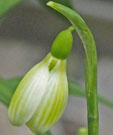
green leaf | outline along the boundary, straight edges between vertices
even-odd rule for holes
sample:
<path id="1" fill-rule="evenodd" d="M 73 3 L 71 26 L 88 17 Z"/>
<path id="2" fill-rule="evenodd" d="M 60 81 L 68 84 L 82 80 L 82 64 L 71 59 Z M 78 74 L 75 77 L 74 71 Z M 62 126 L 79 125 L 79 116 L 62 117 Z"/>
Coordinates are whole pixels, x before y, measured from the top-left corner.
<path id="1" fill-rule="evenodd" d="M 85 97 L 86 96 L 85 91 L 81 86 L 70 81 L 69 81 L 68 85 L 69 87 L 69 94 L 75 96 Z"/>
<path id="2" fill-rule="evenodd" d="M 13 92 L 10 88 L 1 77 L 0 80 L 0 101 L 6 105 L 7 107 L 9 105 L 11 98 L 13 94 Z"/>
<path id="3" fill-rule="evenodd" d="M 7 106 L 8 106 L 12 97 L 15 90 L 18 85 L 19 81 L 20 83 L 21 77 L 19 78 L 20 77 L 16 78 L 13 78 L 5 80 L 2 78 L 0 78 L 0 102 L 1 102 Z"/>
<path id="4" fill-rule="evenodd" d="M 17 87 L 22 78 L 23 77 L 14 77 L 16 78 L 12 78 L 5 80 L 4 80 L 6 84 L 10 87 L 11 90 L 12 88 L 12 92 L 13 90 L 14 92 Z"/>
<path id="5" fill-rule="evenodd" d="M 49 131 L 51 130 L 47 131 L 44 135 L 52 135 L 51 131 Z"/>
<path id="6" fill-rule="evenodd" d="M 0 18 L 4 16 L 7 12 L 15 6 L 23 0 L 0 0 Z"/>
<path id="7" fill-rule="evenodd" d="M 79 85 L 73 82 L 69 81 L 69 93 L 70 95 L 75 96 L 82 97 L 82 98 L 86 97 L 85 89 L 84 89 Z M 111 108 L 112 110 L 113 108 L 113 101 L 111 101 L 108 99 L 102 96 L 98 95 L 98 99 L 100 103 L 106 106 Z"/>
<path id="8" fill-rule="evenodd" d="M 1 78 L 0 79 L 0 102 L 4 103 L 7 107 L 8 106 L 13 95 L 13 94 L 17 87 L 19 83 L 22 78 L 23 77 L 15 77 L 17 78 L 13 78 L 5 80 Z M 83 98 L 87 97 L 86 96 L 85 91 L 85 89 L 84 89 L 78 84 L 74 82 L 70 81 L 69 82 L 69 94 L 72 96 L 77 96 Z M 98 96 L 99 102 L 104 105 L 112 109 L 113 109 L 113 101 L 111 101 L 102 96 Z"/>

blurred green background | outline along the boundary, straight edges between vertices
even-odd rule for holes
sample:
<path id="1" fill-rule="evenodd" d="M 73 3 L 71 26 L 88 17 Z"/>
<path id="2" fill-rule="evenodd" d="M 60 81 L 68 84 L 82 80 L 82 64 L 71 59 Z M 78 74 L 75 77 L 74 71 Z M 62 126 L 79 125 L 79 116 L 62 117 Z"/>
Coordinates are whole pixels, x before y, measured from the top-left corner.
<path id="1" fill-rule="evenodd" d="M 6 78 L 14 77 L 18 76 L 22 76 L 32 67 L 36 64 L 49 52 L 52 42 L 57 34 L 62 30 L 67 28 L 70 24 L 62 17 L 48 9 L 37 1 L 35 0 L 26 0 L 19 4 L 14 8 L 4 17 L 0 21 L 0 75 Z M 113 53 L 113 0 L 70 0 L 74 9 L 78 11 L 85 20 L 93 33 L 95 38 L 97 47 L 98 55 L 98 85 L 99 93 L 112 100 L 113 100 Z M 79 127 L 83 126 L 87 126 L 87 122 L 86 115 L 87 115 L 86 108 L 86 100 L 78 97 L 72 97 L 70 96 L 67 108 L 62 118 L 52 129 L 53 135 L 76 135 L 76 131 Z M 82 45 L 77 33 L 73 33 L 74 37 L 74 43 L 71 55 L 69 56 L 67 65 L 68 79 L 75 81 L 79 84 L 84 87 L 84 54 Z M 0 135 L 30 135 L 31 132 L 24 126 L 20 128 L 14 127 L 9 123 L 7 113 L 7 108 L 0 103 Z M 100 104 L 100 135 L 111 135 L 113 132 L 113 110 L 110 109 Z"/>

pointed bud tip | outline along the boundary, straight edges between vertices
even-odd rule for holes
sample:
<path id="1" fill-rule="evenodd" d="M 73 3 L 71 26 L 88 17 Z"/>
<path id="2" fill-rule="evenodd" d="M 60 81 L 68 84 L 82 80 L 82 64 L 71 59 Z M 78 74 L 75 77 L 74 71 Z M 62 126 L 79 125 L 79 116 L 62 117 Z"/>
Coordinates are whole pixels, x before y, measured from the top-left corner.
<path id="1" fill-rule="evenodd" d="M 74 27 L 72 26 L 67 29 L 71 32 L 73 32 L 74 31 Z"/>
<path id="2" fill-rule="evenodd" d="M 53 1 L 49 1 L 47 4 L 47 6 L 48 6 L 52 7 L 54 3 Z"/>

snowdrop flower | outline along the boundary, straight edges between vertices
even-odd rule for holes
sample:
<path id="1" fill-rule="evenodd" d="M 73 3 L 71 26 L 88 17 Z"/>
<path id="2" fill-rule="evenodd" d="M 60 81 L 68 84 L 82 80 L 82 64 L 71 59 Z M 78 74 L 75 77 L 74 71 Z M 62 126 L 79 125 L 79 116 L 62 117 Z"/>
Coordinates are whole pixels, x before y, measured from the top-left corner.
<path id="1" fill-rule="evenodd" d="M 72 37 L 70 30 L 70 29 L 60 33 L 54 42 L 50 53 L 38 64 L 31 69 L 25 76 L 22 80 L 17 88 L 16 92 L 14 94 L 9 107 L 9 118 L 12 124 L 18 126 L 25 124 L 35 133 L 36 133 L 40 134 L 45 132 L 52 127 L 53 124 L 59 119 L 63 112 L 67 102 L 68 96 L 68 86 L 66 72 L 66 58 L 65 60 L 66 54 L 65 56 L 59 53 L 60 50 L 62 54 L 63 52 L 61 48 L 58 52 L 58 48 L 57 44 L 61 45 L 59 41 L 61 40 L 62 42 L 62 37 L 65 37 L 65 33 L 67 34 L 66 37 L 67 38 L 71 36 Z M 64 54 L 68 53 L 70 52 L 65 49 L 64 50 Z M 57 50 L 57 53 L 53 50 Z M 70 43 L 72 44 L 72 40 L 70 40 L 71 42 Z"/>

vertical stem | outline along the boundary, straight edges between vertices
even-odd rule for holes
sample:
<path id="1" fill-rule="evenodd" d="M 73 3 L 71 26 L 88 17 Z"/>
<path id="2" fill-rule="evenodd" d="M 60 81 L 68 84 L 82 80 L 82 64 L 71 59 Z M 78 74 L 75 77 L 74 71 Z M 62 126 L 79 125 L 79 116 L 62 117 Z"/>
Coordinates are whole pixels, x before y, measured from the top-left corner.
<path id="1" fill-rule="evenodd" d="M 88 27 L 84 21 L 80 16 L 80 15 L 76 13 L 76 12 L 69 8 L 57 3 L 53 2 L 49 2 L 47 5 L 51 7 L 56 10 L 62 14 L 71 22 L 73 26 L 76 30 L 79 35 L 84 47 L 85 53 L 85 83 L 86 89 L 87 101 L 88 119 L 88 135 L 98 135 L 98 125 L 99 127 L 98 120 L 98 107 L 97 90 L 97 55 L 96 48 L 93 36 Z"/>

